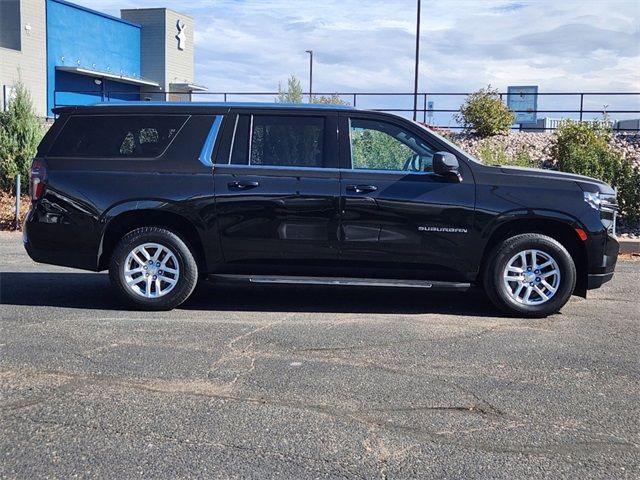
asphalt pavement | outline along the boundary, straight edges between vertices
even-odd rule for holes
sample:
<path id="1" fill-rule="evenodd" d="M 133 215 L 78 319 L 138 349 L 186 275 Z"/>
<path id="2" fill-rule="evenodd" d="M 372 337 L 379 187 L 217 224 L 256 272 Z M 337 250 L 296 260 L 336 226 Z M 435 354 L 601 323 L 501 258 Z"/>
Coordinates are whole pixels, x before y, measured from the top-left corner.
<path id="1" fill-rule="evenodd" d="M 640 478 L 640 261 L 620 263 L 613 280 L 586 300 L 574 297 L 561 313 L 539 321 L 501 317 L 479 293 L 439 293 L 412 289 L 267 286 L 204 283 L 180 310 L 157 313 L 122 310 L 111 292 L 107 275 L 36 264 L 25 255 L 19 235 L 0 233 L 0 478 L 369 478 Z"/>

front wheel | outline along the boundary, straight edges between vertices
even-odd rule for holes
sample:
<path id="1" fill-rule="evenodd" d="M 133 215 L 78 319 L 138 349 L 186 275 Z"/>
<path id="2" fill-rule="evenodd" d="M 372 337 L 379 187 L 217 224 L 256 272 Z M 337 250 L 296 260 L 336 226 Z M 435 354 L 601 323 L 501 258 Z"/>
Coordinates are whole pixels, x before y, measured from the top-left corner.
<path id="1" fill-rule="evenodd" d="M 576 269 L 572 258 L 564 246 L 552 238 L 541 234 L 521 234 L 505 240 L 495 249 L 488 262 L 484 277 L 485 290 L 492 301 L 497 307 L 509 314 L 526 317 L 544 317 L 557 312 L 566 304 L 574 291 L 576 280 Z"/>
<path id="2" fill-rule="evenodd" d="M 119 296 L 130 305 L 146 310 L 170 310 L 181 304 L 190 296 L 196 285 L 198 277 L 197 264 L 190 249 L 180 237 L 171 231 L 157 227 L 145 227 L 134 230 L 122 238 L 111 256 L 109 272 L 111 282 Z"/>

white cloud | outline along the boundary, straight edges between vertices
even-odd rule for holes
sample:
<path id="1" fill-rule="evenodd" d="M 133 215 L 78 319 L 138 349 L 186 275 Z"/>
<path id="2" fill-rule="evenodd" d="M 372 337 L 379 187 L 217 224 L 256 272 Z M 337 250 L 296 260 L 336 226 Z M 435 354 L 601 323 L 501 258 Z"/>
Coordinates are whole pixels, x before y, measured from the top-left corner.
<path id="1" fill-rule="evenodd" d="M 464 1 L 422 0 L 421 68 L 420 83 L 422 91 L 470 91 L 489 84 L 502 89 L 511 84 L 538 84 L 543 91 L 640 91 L 640 3 L 636 0 L 504 0 Z M 307 49 L 314 49 L 314 91 L 412 91 L 415 38 L 415 1 L 343 0 L 314 1 L 198 0 L 183 3 L 165 0 L 164 5 L 193 16 L 196 24 L 196 81 L 215 91 L 272 91 L 291 74 L 297 75 L 307 89 L 308 63 Z M 158 0 L 75 0 L 84 5 L 116 15 L 120 8 L 158 7 Z M 635 99 L 633 107 L 640 110 L 640 99 Z"/>

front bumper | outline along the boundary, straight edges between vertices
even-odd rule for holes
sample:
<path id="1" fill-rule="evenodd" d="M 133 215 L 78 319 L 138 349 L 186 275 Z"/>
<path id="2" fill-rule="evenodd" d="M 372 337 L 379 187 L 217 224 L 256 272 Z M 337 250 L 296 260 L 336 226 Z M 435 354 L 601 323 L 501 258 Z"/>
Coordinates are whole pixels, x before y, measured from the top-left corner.
<path id="1" fill-rule="evenodd" d="M 587 277 L 587 290 L 598 288 L 605 283 L 611 280 L 613 276 L 619 251 L 619 243 L 613 235 L 607 234 L 596 248 L 590 252 L 589 264 L 590 266 Z"/>
<path id="2" fill-rule="evenodd" d="M 611 280 L 615 272 L 609 272 L 611 273 L 597 274 L 588 274 L 588 281 L 587 288 L 588 290 L 595 289 L 601 287 L 605 283 Z"/>

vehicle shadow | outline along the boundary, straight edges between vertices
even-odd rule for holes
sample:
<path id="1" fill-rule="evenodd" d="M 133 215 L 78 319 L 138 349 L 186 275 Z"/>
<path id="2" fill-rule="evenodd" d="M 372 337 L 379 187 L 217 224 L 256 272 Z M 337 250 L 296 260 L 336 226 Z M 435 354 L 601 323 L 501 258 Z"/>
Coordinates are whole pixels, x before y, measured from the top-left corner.
<path id="1" fill-rule="evenodd" d="M 462 292 L 434 291 L 411 288 L 400 288 L 329 286 L 259 285 L 242 282 L 202 282 L 188 301 L 179 308 L 189 310 L 237 311 L 365 313 L 408 314 L 437 313 L 453 315 L 486 316 L 500 316 L 479 291 Z M 128 310 L 113 294 L 107 273 L 3 272 L 0 276 L 0 303 L 4 305 L 42 306 L 83 309 Z"/>

